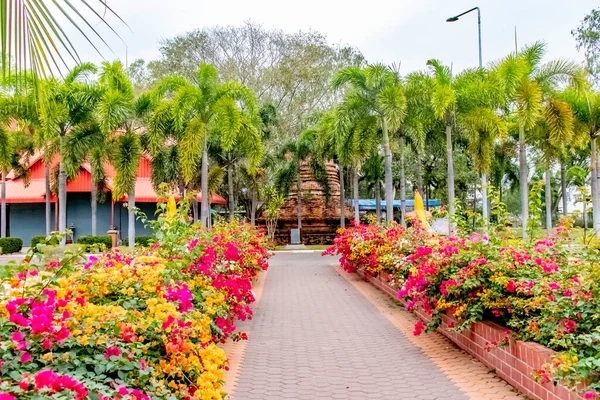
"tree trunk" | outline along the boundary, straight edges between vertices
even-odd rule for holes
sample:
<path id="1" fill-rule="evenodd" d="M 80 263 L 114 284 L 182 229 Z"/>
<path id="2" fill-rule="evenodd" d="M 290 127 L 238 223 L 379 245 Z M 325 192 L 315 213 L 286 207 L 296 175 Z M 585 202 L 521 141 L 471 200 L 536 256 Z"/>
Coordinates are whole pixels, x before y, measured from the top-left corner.
<path id="1" fill-rule="evenodd" d="M 376 206 L 376 212 L 377 224 L 381 223 L 381 185 L 379 180 L 377 180 L 375 184 L 375 188 Z"/>
<path id="2" fill-rule="evenodd" d="M 229 164 L 227 173 L 228 185 L 228 190 L 229 194 L 228 198 L 229 202 L 229 219 L 232 220 L 234 219 L 235 207 L 234 191 L 233 172 L 233 165 Z"/>
<path id="3" fill-rule="evenodd" d="M 345 193 L 344 171 L 344 167 L 342 165 L 338 165 L 339 169 L 340 189 L 340 227 L 345 228 L 345 215 L 346 207 L 345 209 L 346 204 Z"/>
<path id="4" fill-rule="evenodd" d="M 4 171 L 2 172 L 1 191 L 1 209 L 0 235 L 3 239 L 6 237 L 7 227 L 7 221 L 6 198 L 6 172 Z"/>
<path id="5" fill-rule="evenodd" d="M 207 140 L 207 135 L 205 132 L 203 142 L 203 150 L 201 168 L 201 218 L 201 227 L 207 228 L 208 226 L 209 210 L 208 206 L 210 202 L 208 191 L 208 163 Z"/>
<path id="6" fill-rule="evenodd" d="M 448 170 L 447 184 L 448 196 L 448 212 L 451 217 L 455 214 L 454 200 L 455 196 L 454 185 L 454 176 L 453 157 L 452 134 L 452 125 L 448 124 L 446 126 L 447 168 Z M 453 232 L 453 224 L 449 222 L 449 236 L 452 236 Z"/>
<path id="7" fill-rule="evenodd" d="M 593 218 L 593 222 L 592 235 L 595 236 L 598 229 L 600 229 L 600 182 L 598 179 L 598 161 L 597 138 L 594 136 L 592 139 L 591 159 L 590 157 L 592 170 L 591 169 L 592 183 L 592 198 Z"/>
<path id="8" fill-rule="evenodd" d="M 417 188 L 419 192 L 422 196 L 424 195 L 423 176 L 422 155 L 419 153 L 416 154 L 417 162 Z"/>
<path id="9" fill-rule="evenodd" d="M 400 145 L 399 154 L 400 158 L 399 162 L 400 170 L 400 189 L 401 211 L 400 222 L 401 226 L 406 226 L 405 218 L 406 214 L 406 191 L 405 168 L 405 162 L 404 158 L 405 156 L 404 152 L 405 146 L 405 139 L 403 134 L 400 139 Z"/>
<path id="10" fill-rule="evenodd" d="M 65 234 L 67 227 L 67 219 L 66 215 L 67 209 L 67 201 L 66 182 L 67 178 L 63 160 L 64 157 L 63 152 L 63 146 L 64 138 L 65 137 L 61 136 L 60 143 L 60 147 L 61 151 L 59 167 L 58 187 L 59 194 L 58 198 L 59 204 L 59 231 L 61 234 Z M 66 235 L 61 242 L 63 246 L 66 242 Z"/>
<path id="11" fill-rule="evenodd" d="M 91 177 L 91 232 L 92 236 L 97 236 L 97 188 L 94 175 L 92 170 Z"/>
<path id="12" fill-rule="evenodd" d="M 384 157 L 385 190 L 386 212 L 386 220 L 389 222 L 393 221 L 393 190 L 392 167 L 392 154 L 387 123 L 383 117 L 382 120 L 383 141 Z"/>
<path id="13" fill-rule="evenodd" d="M 519 153 L 520 179 L 520 188 L 522 215 L 521 214 L 522 224 L 523 239 L 527 239 L 527 226 L 529 215 L 528 192 L 528 173 L 526 151 L 525 130 L 523 126 L 519 126 Z"/>
<path id="14" fill-rule="evenodd" d="M 560 168 L 561 179 L 562 205 L 563 206 L 562 215 L 565 216 L 568 214 L 568 201 L 567 192 L 566 171 L 566 167 L 565 163 L 561 161 Z"/>
<path id="15" fill-rule="evenodd" d="M 298 229 L 302 229 L 302 184 L 300 172 L 300 162 L 298 166 L 297 177 L 297 223 Z"/>
<path id="16" fill-rule="evenodd" d="M 428 212 L 429 210 L 429 203 L 430 187 L 428 182 L 425 187 L 425 194 L 424 192 L 425 198 L 425 208 Z"/>
<path id="17" fill-rule="evenodd" d="M 487 176 L 484 172 L 481 177 L 482 191 L 482 214 L 484 221 L 484 225 L 487 226 L 490 218 L 488 206 L 487 185 Z"/>
<path id="18" fill-rule="evenodd" d="M 358 169 L 354 166 L 353 173 L 353 188 L 354 194 L 354 216 L 355 224 L 359 225 L 360 221 L 359 204 L 359 178 Z"/>
<path id="19" fill-rule="evenodd" d="M 197 196 L 195 193 L 194 198 L 192 201 L 192 207 L 193 219 L 194 223 L 198 221 L 198 205 Z"/>
<path id="20" fill-rule="evenodd" d="M 50 177 L 50 164 L 46 162 L 45 167 L 45 212 L 46 232 L 46 236 L 49 236 L 52 230 L 51 225 L 51 200 Z"/>
<path id="21" fill-rule="evenodd" d="M 135 247 L 135 239 L 136 235 L 135 230 L 135 222 L 136 218 L 135 213 L 135 183 L 134 183 L 131 190 L 128 194 L 128 234 L 129 248 L 132 249 Z"/>
<path id="22" fill-rule="evenodd" d="M 257 205 L 257 201 L 256 190 L 252 189 L 251 208 L 251 225 L 256 225 L 256 217 Z"/>
<path id="23" fill-rule="evenodd" d="M 550 169 L 548 166 L 545 171 L 545 197 L 546 219 L 546 227 L 548 235 L 551 235 L 552 231 L 552 210 L 551 189 L 552 191 L 551 184 L 551 178 Z"/>

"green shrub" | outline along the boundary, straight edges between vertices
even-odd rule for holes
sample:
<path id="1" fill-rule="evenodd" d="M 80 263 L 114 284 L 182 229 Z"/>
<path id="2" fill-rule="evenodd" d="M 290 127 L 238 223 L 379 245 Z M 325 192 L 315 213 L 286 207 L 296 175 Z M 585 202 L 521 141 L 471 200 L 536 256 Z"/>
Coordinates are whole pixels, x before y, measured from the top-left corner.
<path id="1" fill-rule="evenodd" d="M 0 254 L 10 254 L 20 252 L 22 248 L 23 244 L 22 239 L 18 238 L 0 238 Z"/>
<path id="2" fill-rule="evenodd" d="M 106 236 L 94 236 L 88 235 L 90 236 L 80 236 L 77 241 L 78 244 L 86 245 L 90 246 L 99 245 L 104 245 L 109 250 L 112 246 L 112 241 L 110 237 L 111 236 L 104 235 Z"/>
<path id="3" fill-rule="evenodd" d="M 135 238 L 135 243 L 137 246 L 148 247 L 156 240 L 153 236 L 140 236 Z M 126 239 L 123 239 L 122 244 L 124 246 L 128 246 L 129 244 L 128 238 L 124 238 Z"/>
<path id="4" fill-rule="evenodd" d="M 33 236 L 31 240 L 31 246 L 34 250 L 34 252 L 37 252 L 37 245 L 41 243 L 41 244 L 45 244 L 46 240 L 46 236 L 42 235 L 37 235 L 39 236 Z"/>

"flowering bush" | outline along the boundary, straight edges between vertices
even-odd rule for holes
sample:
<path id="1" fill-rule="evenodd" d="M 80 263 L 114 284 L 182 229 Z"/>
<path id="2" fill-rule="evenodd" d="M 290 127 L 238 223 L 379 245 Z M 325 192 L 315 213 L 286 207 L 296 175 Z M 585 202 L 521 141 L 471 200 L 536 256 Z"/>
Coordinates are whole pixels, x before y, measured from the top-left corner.
<path id="1" fill-rule="evenodd" d="M 0 399 L 54 398 L 77 399 L 222 399 L 223 370 L 227 368 L 226 355 L 217 344 L 228 338 L 245 339 L 247 335 L 236 331 L 235 322 L 253 316 L 249 305 L 254 301 L 252 282 L 258 272 L 267 268 L 268 254 L 264 247 L 264 235 L 252 226 L 234 223 L 221 224 L 206 232 L 189 222 L 185 201 L 177 211 L 173 202 L 160 205 L 161 213 L 155 225 L 157 241 L 151 249 L 137 249 L 129 254 L 114 252 L 87 259 L 78 254 L 68 254 L 59 262 L 48 262 L 35 267 L 32 259 L 18 266 L 13 274 L 2 279 L 5 289 L 0 298 Z"/>
<path id="2" fill-rule="evenodd" d="M 554 379 L 573 386 L 583 382 L 589 384 L 588 397 L 600 388 L 600 276 L 598 252 L 573 248 L 568 239 L 568 228 L 561 225 L 550 239 L 528 242 L 512 239 L 500 239 L 479 234 L 466 237 L 451 238 L 437 235 L 421 227 L 417 221 L 413 221 L 412 227 L 406 229 L 394 224 L 387 227 L 359 225 L 341 231 L 333 246 L 323 253 L 340 255 L 343 268 L 350 272 L 361 269 L 372 275 L 384 271 L 392 275 L 392 283 L 398 287 L 398 297 L 405 301 L 408 310 L 418 306 L 431 316 L 431 321 L 426 327 L 421 323 L 415 327 L 415 334 L 437 328 L 441 322 L 442 315 L 448 313 L 458 321 L 454 329 L 461 330 L 469 327 L 473 322 L 485 319 L 494 320 L 510 328 L 506 333 L 527 340 L 533 340 L 558 351 L 556 359 L 540 373 L 541 379 Z"/>

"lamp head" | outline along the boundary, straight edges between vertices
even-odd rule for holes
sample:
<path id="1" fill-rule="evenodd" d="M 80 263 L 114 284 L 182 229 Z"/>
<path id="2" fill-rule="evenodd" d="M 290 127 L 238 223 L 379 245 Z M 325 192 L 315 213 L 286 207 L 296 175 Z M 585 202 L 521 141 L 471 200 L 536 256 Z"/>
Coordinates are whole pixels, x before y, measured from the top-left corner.
<path id="1" fill-rule="evenodd" d="M 455 22 L 459 20 L 460 19 L 456 16 L 452 17 L 451 17 L 446 20 L 446 22 Z"/>

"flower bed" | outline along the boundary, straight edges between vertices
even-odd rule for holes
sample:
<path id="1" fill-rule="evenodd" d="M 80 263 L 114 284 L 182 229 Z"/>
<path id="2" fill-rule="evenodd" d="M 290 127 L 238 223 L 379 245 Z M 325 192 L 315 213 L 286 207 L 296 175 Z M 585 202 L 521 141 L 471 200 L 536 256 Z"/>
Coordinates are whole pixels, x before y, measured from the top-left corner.
<path id="1" fill-rule="evenodd" d="M 448 322 L 446 329 L 449 335 L 472 332 L 478 321 L 492 321 L 508 328 L 501 338 L 490 338 L 487 343 L 479 343 L 491 357 L 495 351 L 502 350 L 517 338 L 526 341 L 534 341 L 558 352 L 546 354 L 549 358 L 547 363 L 536 363 L 533 376 L 541 383 L 560 382 L 568 387 L 580 390 L 586 384 L 582 394 L 585 398 L 596 398 L 596 392 L 600 386 L 600 331 L 598 327 L 600 293 L 598 283 L 600 276 L 597 268 L 598 254 L 582 250 L 576 251 L 568 246 L 567 233 L 563 228 L 550 240 L 542 240 L 525 243 L 515 240 L 501 240 L 478 235 L 459 238 L 449 238 L 433 234 L 417 225 L 407 229 L 393 224 L 387 228 L 364 225 L 353 227 L 341 232 L 334 244 L 325 254 L 339 254 L 342 267 L 349 272 L 358 271 L 367 276 L 376 277 L 386 274 L 386 283 L 379 286 L 396 288 L 396 296 L 405 303 L 406 308 L 422 315 L 428 323 L 415 325 L 415 335 L 426 329 L 436 329 Z"/>
<path id="2" fill-rule="evenodd" d="M 236 331 L 235 322 L 252 316 L 249 305 L 253 302 L 252 281 L 260 271 L 267 268 L 268 253 L 265 249 L 263 235 L 252 226 L 233 223 L 220 225 L 206 232 L 188 223 L 186 206 L 176 212 L 173 204 L 168 208 L 165 204 L 155 226 L 157 242 L 151 249 L 138 249 L 129 255 L 113 252 L 87 260 L 78 254 L 66 254 L 62 260 L 47 262 L 35 268 L 31 262 L 20 265 L 14 275 L 3 277 L 5 290 L 0 299 L 0 345 L 2 349 L 0 364 L 0 399 L 54 398 L 77 399 L 220 399 L 224 397 L 222 389 L 224 371 L 227 367 L 226 355 L 217 344 L 228 338 L 245 340 L 246 334 Z"/>

